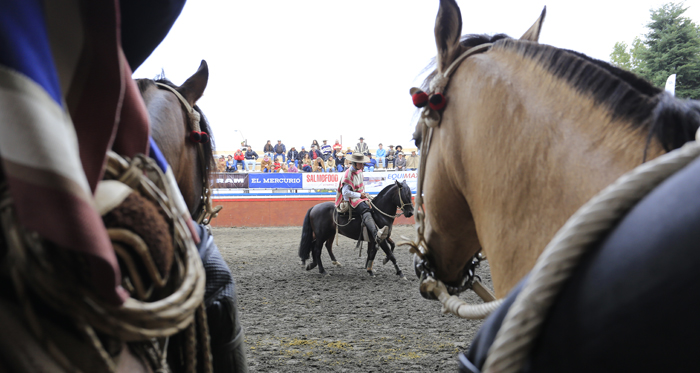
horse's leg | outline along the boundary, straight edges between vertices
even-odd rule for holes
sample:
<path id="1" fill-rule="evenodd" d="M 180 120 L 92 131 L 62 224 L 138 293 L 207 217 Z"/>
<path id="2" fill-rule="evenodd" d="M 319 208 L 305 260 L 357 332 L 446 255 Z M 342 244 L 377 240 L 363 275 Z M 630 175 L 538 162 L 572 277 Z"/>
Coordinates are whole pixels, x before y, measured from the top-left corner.
<path id="1" fill-rule="evenodd" d="M 313 249 L 313 257 L 314 263 L 317 263 L 319 269 L 319 273 L 322 274 L 328 275 L 328 274 L 324 268 L 321 259 L 321 257 L 324 241 L 317 240 L 315 245 Z"/>
<path id="2" fill-rule="evenodd" d="M 377 252 L 377 248 L 376 243 L 372 242 L 368 242 L 367 256 L 366 265 L 366 269 L 368 273 L 371 277 L 375 277 L 375 275 L 373 271 L 373 262 L 375 258 Z"/>
<path id="3" fill-rule="evenodd" d="M 391 248 L 391 253 L 393 254 L 395 248 L 395 244 L 393 240 L 389 237 L 385 240 L 386 243 L 387 241 Z M 383 265 L 384 265 L 390 260 L 388 254 L 384 259 L 383 261 Z M 394 263 L 395 265 L 395 262 Z"/>
<path id="4" fill-rule="evenodd" d="M 333 241 L 335 236 L 335 233 L 332 234 L 334 235 L 330 237 L 325 243 L 326 248 L 331 258 L 333 266 L 334 265 L 340 267 L 342 267 L 341 263 L 337 261 L 332 250 Z"/>
<path id="5" fill-rule="evenodd" d="M 396 271 L 396 275 L 402 277 L 400 278 L 406 279 L 406 278 L 402 271 L 397 263 L 395 256 L 393 255 L 393 251 L 394 245 L 390 248 L 389 246 L 393 243 L 387 243 L 388 239 L 386 240 L 380 244 L 380 246 L 385 253 L 386 257 L 384 261 L 384 265 L 389 259 L 394 264 Z"/>

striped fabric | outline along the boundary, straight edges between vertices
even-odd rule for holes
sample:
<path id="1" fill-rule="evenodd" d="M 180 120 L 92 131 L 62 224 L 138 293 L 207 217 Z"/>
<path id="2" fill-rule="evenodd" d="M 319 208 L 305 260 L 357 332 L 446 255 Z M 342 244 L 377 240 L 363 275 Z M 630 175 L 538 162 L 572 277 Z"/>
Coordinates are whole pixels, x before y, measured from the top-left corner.
<path id="1" fill-rule="evenodd" d="M 338 207 L 343 200 L 342 191 L 343 186 L 346 184 L 350 185 L 353 191 L 360 193 L 364 193 L 365 192 L 363 181 L 364 181 L 363 172 L 360 170 L 356 170 L 353 168 L 348 168 L 344 173 L 338 188 L 336 195 L 335 206 Z M 350 203 L 353 208 L 357 207 L 360 203 L 367 200 L 366 198 L 350 198 Z"/>
<path id="2" fill-rule="evenodd" d="M 122 155 L 130 157 L 137 153 L 147 154 L 149 129 L 146 110 L 120 47 L 118 27 L 119 19 L 116 0 L 66 1 L 10 0 L 0 2 L 0 159 L 3 175 L 8 184 L 20 224 L 59 246 L 84 254 L 90 266 L 92 285 L 96 293 L 109 303 L 120 304 L 129 296 L 120 285 L 121 277 L 116 258 L 100 216 L 94 208 L 93 193 L 97 183 L 102 177 L 106 151 L 110 148 Z"/>

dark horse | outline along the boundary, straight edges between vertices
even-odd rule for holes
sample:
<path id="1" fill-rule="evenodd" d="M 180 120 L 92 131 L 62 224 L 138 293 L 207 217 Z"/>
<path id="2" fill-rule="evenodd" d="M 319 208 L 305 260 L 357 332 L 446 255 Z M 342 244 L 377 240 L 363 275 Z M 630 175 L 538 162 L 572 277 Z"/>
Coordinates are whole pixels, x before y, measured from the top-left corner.
<path id="1" fill-rule="evenodd" d="M 209 125 L 201 110 L 195 103 L 202 96 L 208 81 L 208 64 L 203 60 L 197 71 L 179 87 L 161 76 L 154 80 L 148 79 L 137 79 L 136 81 L 148 111 L 151 125 L 151 135 L 171 167 L 179 188 L 191 215 L 198 223 L 207 223 L 208 215 L 211 211 L 209 183 L 210 172 L 215 168 L 213 153 L 213 139 Z M 190 119 L 198 116 L 192 115 L 174 92 L 164 86 L 169 87 L 176 91 L 198 115 L 199 120 L 197 124 L 201 131 L 207 133 L 208 141 L 198 143 L 191 140 L 190 135 L 194 126 Z"/>
<path id="2" fill-rule="evenodd" d="M 338 214 L 333 202 L 326 202 L 317 205 L 308 210 L 304 220 L 301 240 L 299 250 L 299 255 L 304 265 L 313 251 L 313 261 L 306 266 L 306 271 L 318 266 L 320 274 L 327 274 L 320 259 L 324 242 L 334 265 L 339 265 L 332 251 L 333 241 L 336 235 L 336 230 L 341 234 L 352 239 L 361 239 L 361 220 L 358 214 L 353 214 L 352 220 L 348 221 L 348 214 Z M 373 217 L 379 228 L 389 226 L 389 237 L 395 217 L 396 208 L 400 208 L 406 217 L 411 217 L 413 213 L 410 187 L 404 182 L 396 182 L 386 187 L 372 200 L 373 210 Z M 404 276 L 393 255 L 394 243 L 388 238 L 379 245 L 394 265 L 398 276 Z M 377 250 L 375 242 L 368 242 L 366 269 L 370 276 L 375 276 L 372 268 Z"/>

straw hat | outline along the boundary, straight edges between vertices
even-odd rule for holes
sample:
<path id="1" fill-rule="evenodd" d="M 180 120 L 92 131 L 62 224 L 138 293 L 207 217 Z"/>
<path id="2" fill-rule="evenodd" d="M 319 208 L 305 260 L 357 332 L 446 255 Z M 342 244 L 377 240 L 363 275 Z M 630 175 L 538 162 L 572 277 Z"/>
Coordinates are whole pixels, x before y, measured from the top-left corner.
<path id="1" fill-rule="evenodd" d="M 346 159 L 350 162 L 353 163 L 357 162 L 358 163 L 365 163 L 370 161 L 370 159 L 362 154 L 360 153 L 353 153 Z"/>

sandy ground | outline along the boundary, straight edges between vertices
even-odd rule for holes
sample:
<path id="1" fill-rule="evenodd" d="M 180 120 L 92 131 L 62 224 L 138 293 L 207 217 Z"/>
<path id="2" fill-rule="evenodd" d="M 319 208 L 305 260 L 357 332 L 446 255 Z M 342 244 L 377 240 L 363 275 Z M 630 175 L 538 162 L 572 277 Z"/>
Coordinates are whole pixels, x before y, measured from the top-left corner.
<path id="1" fill-rule="evenodd" d="M 363 268 L 366 258 L 366 244 L 360 259 L 353 241 L 342 236 L 334 252 L 342 267 L 333 266 L 325 249 L 322 258 L 324 265 L 331 276 L 320 276 L 317 269 L 306 271 L 301 268 L 297 252 L 301 233 L 301 227 L 283 228 L 214 228 L 215 240 L 235 276 L 242 322 L 245 329 L 249 367 L 251 372 L 396 372 L 457 371 L 457 354 L 467 349 L 481 322 L 460 319 L 451 315 L 441 315 L 439 302 L 422 299 L 418 291 L 418 281 L 412 268 L 411 256 L 406 247 L 396 247 L 395 255 L 408 280 L 397 277 L 391 262 L 382 267 L 383 252 L 378 252 L 374 267 L 378 277 L 370 278 Z M 394 227 L 393 239 L 400 242 L 400 236 L 414 237 L 413 226 Z M 477 272 L 490 287 L 490 278 L 487 261 Z M 470 290 L 460 297 L 473 303 L 480 302 Z"/>

